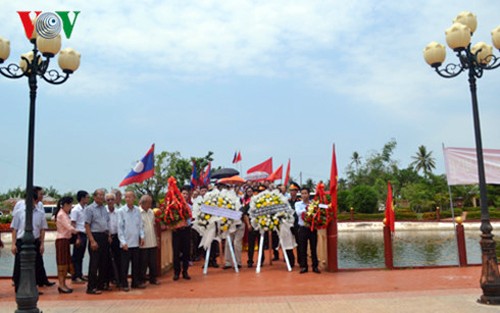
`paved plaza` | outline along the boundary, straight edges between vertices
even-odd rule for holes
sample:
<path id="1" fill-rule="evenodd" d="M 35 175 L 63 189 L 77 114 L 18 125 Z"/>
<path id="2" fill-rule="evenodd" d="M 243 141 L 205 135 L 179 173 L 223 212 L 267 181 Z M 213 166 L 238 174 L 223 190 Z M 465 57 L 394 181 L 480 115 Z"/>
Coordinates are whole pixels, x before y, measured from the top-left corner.
<path id="1" fill-rule="evenodd" d="M 84 285 L 74 285 L 74 294 L 58 295 L 56 286 L 41 288 L 44 294 L 40 296 L 38 307 L 46 313 L 87 312 L 91 313 L 102 312 L 110 313 L 145 312 L 297 312 L 420 312 L 500 312 L 500 306 L 488 306 L 479 304 L 475 301 L 481 294 L 479 283 L 481 268 L 477 266 L 462 268 L 457 267 L 393 270 L 368 270 L 350 271 L 299 274 L 297 270 L 288 273 L 283 262 L 276 262 L 271 266 L 267 263 L 257 275 L 254 269 L 242 268 L 240 273 L 228 270 L 210 268 L 207 275 L 202 274 L 201 263 L 197 261 L 191 270 L 192 281 L 181 280 L 174 282 L 169 273 L 161 277 L 159 286 L 149 286 L 143 290 L 133 290 L 127 293 L 116 290 L 97 295 L 86 295 Z M 0 284 L 0 312 L 13 312 L 16 308 L 15 297 L 10 279 L 1 279 Z"/>

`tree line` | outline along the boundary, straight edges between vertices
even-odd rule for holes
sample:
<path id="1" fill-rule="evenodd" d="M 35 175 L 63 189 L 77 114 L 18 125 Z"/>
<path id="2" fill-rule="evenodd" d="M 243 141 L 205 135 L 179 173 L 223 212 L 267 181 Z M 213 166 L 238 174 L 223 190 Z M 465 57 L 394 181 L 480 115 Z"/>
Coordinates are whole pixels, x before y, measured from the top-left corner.
<path id="1" fill-rule="evenodd" d="M 443 210 L 450 209 L 450 196 L 445 174 L 433 174 L 436 166 L 435 159 L 432 154 L 424 145 L 420 145 L 412 158 L 412 162 L 405 167 L 401 167 L 398 161 L 394 159 L 394 152 L 397 146 L 396 140 L 391 139 L 378 151 L 371 152 L 363 156 L 359 152 L 354 151 L 344 172 L 345 176 L 338 179 L 338 197 L 339 211 L 349 211 L 352 206 L 356 212 L 365 213 L 374 213 L 379 209 L 383 209 L 387 192 L 387 182 L 391 181 L 396 206 L 407 208 L 417 213 L 433 211 L 438 207 Z M 150 194 L 157 203 L 162 199 L 166 191 L 168 177 L 174 176 L 180 185 L 189 184 L 193 161 L 198 169 L 206 167 L 209 162 L 213 161 L 213 152 L 209 151 L 205 156 L 185 158 L 178 152 L 163 151 L 155 155 L 155 176 L 140 184 L 127 185 L 127 190 L 132 190 L 138 194 Z M 451 199 L 458 200 L 465 206 L 480 205 L 473 202 L 479 197 L 479 190 L 476 184 L 465 186 L 451 186 Z M 495 185 L 488 185 L 488 198 L 490 206 L 500 206 L 500 187 Z M 20 187 L 16 187 L 0 195 L 0 203 L 11 198 L 23 198 L 25 191 Z M 66 195 L 72 195 L 72 192 L 61 193 L 53 187 L 45 187 L 45 194 L 56 199 Z M 316 182 L 309 178 L 304 184 L 314 190 Z"/>

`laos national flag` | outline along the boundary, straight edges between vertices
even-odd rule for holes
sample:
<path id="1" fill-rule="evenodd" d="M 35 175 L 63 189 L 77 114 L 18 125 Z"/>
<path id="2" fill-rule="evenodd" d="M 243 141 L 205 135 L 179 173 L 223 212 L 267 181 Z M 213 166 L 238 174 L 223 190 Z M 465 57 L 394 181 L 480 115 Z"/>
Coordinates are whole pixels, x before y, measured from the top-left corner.
<path id="1" fill-rule="evenodd" d="M 149 178 L 154 176 L 154 143 L 146 154 L 135 166 L 119 185 L 120 187 L 134 183 L 140 183 Z"/>

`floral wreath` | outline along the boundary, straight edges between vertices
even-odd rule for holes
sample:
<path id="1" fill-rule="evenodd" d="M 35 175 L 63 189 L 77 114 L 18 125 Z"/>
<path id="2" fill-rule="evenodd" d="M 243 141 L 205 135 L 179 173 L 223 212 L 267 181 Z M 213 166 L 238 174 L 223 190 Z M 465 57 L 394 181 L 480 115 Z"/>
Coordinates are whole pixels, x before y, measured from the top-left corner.
<path id="1" fill-rule="evenodd" d="M 173 177 L 168 178 L 168 189 L 163 202 L 160 206 L 161 213 L 159 217 L 161 223 L 165 225 L 169 228 L 175 229 L 186 226 L 188 219 L 191 219 L 192 215 L 190 208 L 188 204 L 182 195 L 177 186 L 177 180 Z"/>
<path id="2" fill-rule="evenodd" d="M 279 231 L 282 224 L 286 223 L 289 225 L 293 225 L 294 221 L 293 211 L 290 206 L 287 199 L 277 190 L 270 191 L 266 190 L 253 197 L 250 202 L 250 210 L 249 208 L 250 221 L 253 228 L 258 230 L 262 233 L 268 231 Z"/>
<path id="3" fill-rule="evenodd" d="M 214 190 L 207 193 L 203 198 L 199 197 L 192 207 L 195 214 L 194 228 L 204 237 L 213 237 L 212 240 L 216 237 L 220 237 L 225 238 L 226 234 L 236 232 L 236 226 L 241 225 L 241 220 L 236 220 L 221 216 L 212 215 L 208 213 L 202 212 L 202 206 L 204 205 L 212 207 L 239 211 L 241 207 L 240 200 L 233 190 Z"/>
<path id="4" fill-rule="evenodd" d="M 302 218 L 306 226 L 310 227 L 311 231 L 326 228 L 332 219 L 333 219 L 334 213 L 331 206 L 328 203 L 325 192 L 323 183 L 319 183 L 316 189 L 316 194 L 313 200 L 309 204 L 306 209 L 306 211 L 302 213 Z"/>

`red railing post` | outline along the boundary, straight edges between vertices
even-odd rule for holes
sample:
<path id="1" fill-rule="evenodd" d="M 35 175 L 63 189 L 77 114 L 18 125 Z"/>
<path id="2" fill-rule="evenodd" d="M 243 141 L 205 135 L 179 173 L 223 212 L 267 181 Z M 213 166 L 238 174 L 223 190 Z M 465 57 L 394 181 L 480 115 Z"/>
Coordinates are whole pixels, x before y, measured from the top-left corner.
<path id="1" fill-rule="evenodd" d="M 337 217 L 335 216 L 328 226 L 327 231 L 327 270 L 331 272 L 338 272 L 338 236 Z"/>
<path id="2" fill-rule="evenodd" d="M 458 218 L 457 216 L 456 221 L 457 222 L 456 227 L 457 244 L 459 259 L 459 263 L 460 267 L 463 267 L 467 266 L 467 256 L 465 238 L 464 226 L 462 224 L 462 220 L 459 216 Z"/>
<path id="3" fill-rule="evenodd" d="M 385 224 L 383 228 L 384 236 L 384 247 L 385 265 L 387 269 L 394 269 L 393 260 L 392 238 L 391 234 L 390 227 L 386 225 Z"/>

